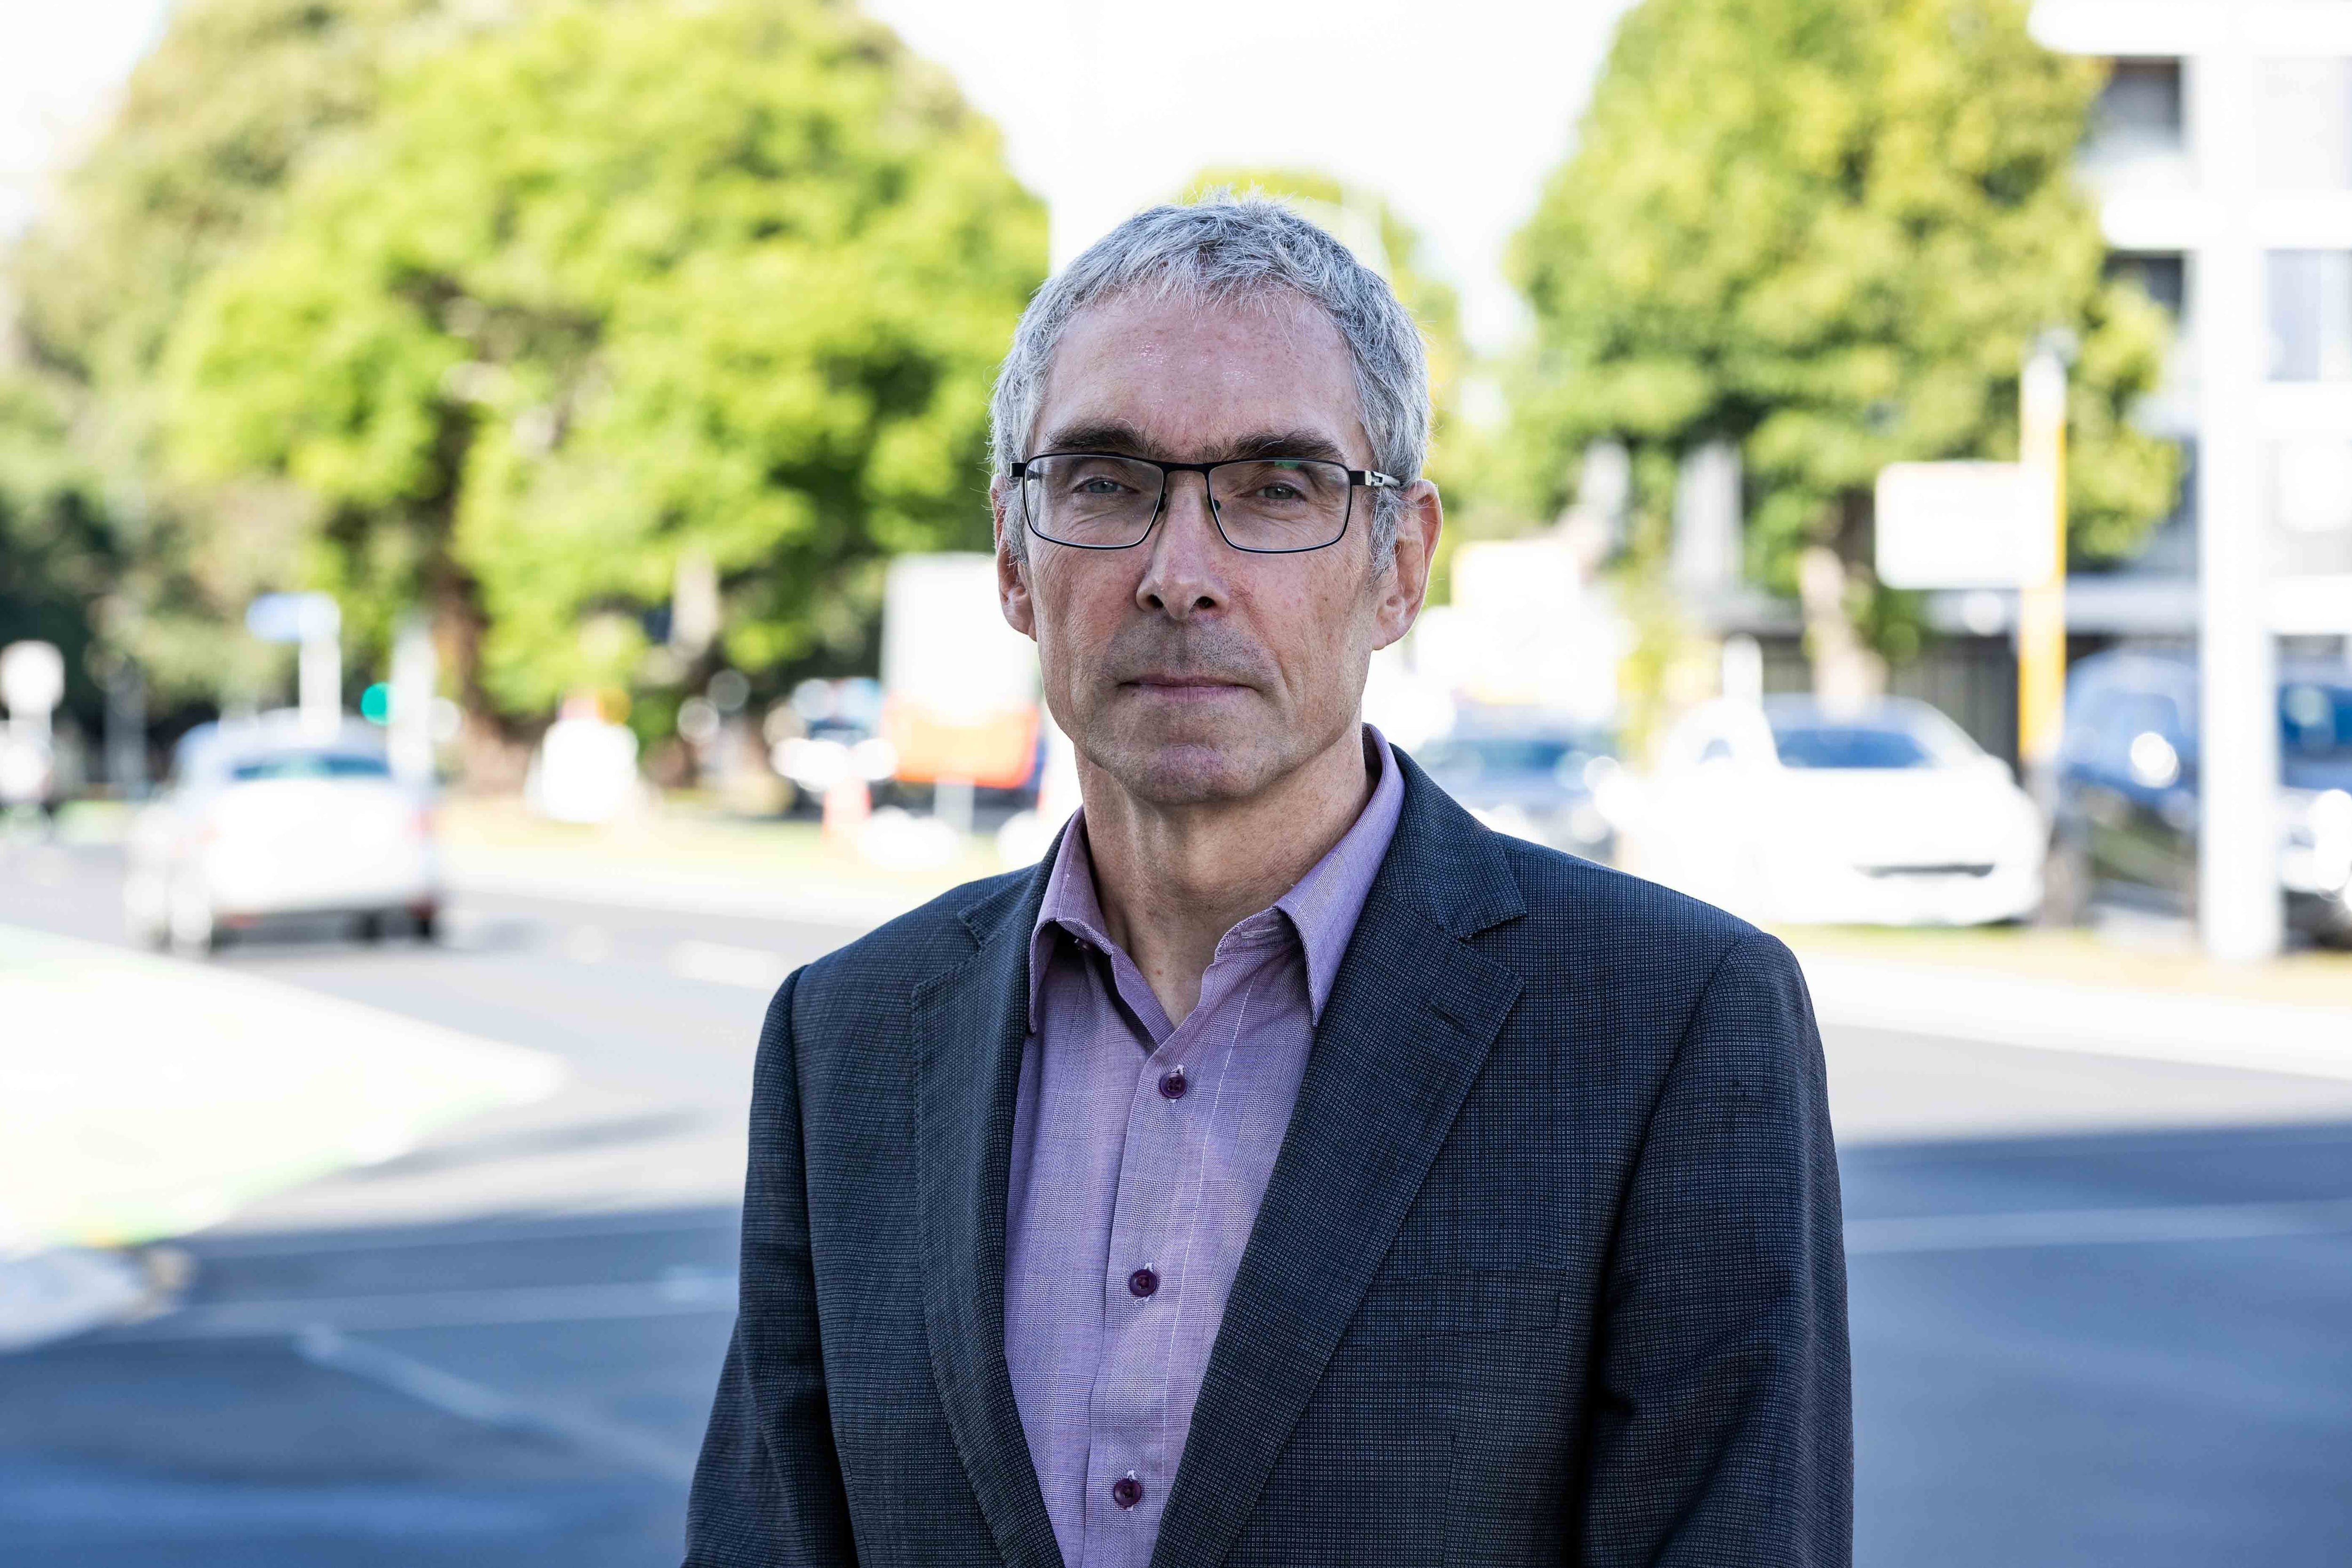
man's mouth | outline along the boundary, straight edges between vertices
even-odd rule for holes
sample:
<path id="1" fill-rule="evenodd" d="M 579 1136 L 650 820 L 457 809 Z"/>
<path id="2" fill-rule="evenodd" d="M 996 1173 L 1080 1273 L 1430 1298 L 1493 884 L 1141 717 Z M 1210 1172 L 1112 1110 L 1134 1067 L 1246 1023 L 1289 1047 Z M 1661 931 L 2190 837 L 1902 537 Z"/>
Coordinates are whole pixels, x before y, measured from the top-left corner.
<path id="1" fill-rule="evenodd" d="M 1244 689 L 1243 682 L 1217 676 L 1192 672 L 1154 671 L 1132 677 L 1120 684 L 1154 694 L 1181 700 L 1210 698 L 1219 693 Z"/>

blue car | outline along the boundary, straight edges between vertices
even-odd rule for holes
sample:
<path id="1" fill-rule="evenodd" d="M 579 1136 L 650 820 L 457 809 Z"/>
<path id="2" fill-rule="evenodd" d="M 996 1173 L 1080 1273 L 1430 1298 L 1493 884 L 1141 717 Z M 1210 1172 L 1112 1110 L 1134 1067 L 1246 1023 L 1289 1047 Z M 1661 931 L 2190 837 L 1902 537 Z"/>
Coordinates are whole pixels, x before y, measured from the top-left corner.
<path id="1" fill-rule="evenodd" d="M 2200 807 L 2198 666 L 2187 653 L 2118 650 L 2084 658 L 2071 672 L 2059 765 L 2047 908 L 2059 920 L 2079 919 L 2095 899 L 2175 915 L 2195 913 Z M 2334 661 L 2287 659 L 2281 662 L 2278 705 L 2281 731 L 2281 880 L 2290 928 L 2319 941 L 2352 941 L 2352 666 Z"/>

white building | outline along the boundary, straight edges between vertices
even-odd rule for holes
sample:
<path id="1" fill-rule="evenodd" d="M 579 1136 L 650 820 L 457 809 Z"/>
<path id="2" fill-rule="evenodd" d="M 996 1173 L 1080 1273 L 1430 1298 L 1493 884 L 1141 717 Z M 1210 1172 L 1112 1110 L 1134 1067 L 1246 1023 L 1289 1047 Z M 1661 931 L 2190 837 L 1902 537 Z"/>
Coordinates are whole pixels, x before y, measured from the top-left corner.
<path id="1" fill-rule="evenodd" d="M 2130 268 L 2178 313 L 2180 331 L 2169 383 L 2149 416 L 2188 447 L 2192 471 L 2184 507 L 2131 570 L 2080 579 L 2069 597 L 2069 624 L 2077 631 L 2196 635 L 2201 650 L 2204 859 L 2200 909 L 2214 950 L 2252 956 L 2276 945 L 2279 900 L 2273 874 L 2278 736 L 2273 669 L 2278 637 L 2338 641 L 2352 632 L 2352 5 L 2343 0 L 2037 0 L 2032 30 L 2050 47 L 2114 62 L 2083 163 L 2116 266 Z"/>

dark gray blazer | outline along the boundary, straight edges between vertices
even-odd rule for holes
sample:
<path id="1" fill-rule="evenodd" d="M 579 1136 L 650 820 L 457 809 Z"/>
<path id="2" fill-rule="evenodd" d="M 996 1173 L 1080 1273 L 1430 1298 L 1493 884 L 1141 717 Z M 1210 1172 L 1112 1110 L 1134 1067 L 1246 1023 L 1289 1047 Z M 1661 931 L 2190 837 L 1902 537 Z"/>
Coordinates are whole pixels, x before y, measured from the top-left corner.
<path id="1" fill-rule="evenodd" d="M 1722 912 L 1651 884 L 1485 829 L 1406 761 L 1403 814 L 1321 1018 L 1296 1110 L 1232 1291 L 1159 1535 L 1153 1568 L 1334 1564 L 1845 1564 L 1850 1558 L 1851 1437 L 1840 1205 L 1819 1042 L 1801 974 L 1784 945 Z M 756 1066 L 738 1321 L 690 1498 L 688 1564 L 1058 1564 L 1002 1349 L 1005 1206 L 1030 934 L 1045 879 L 1041 868 L 965 886 L 797 973 L 772 1003 Z"/>

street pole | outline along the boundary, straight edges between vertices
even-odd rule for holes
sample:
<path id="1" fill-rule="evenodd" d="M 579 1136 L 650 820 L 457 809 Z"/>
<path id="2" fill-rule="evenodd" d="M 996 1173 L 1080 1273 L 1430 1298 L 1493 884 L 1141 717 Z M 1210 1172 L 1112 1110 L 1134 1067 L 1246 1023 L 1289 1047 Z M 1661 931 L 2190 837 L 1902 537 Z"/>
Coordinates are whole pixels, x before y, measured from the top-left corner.
<path id="1" fill-rule="evenodd" d="M 391 661 L 387 735 L 388 763 L 396 777 L 415 787 L 431 784 L 434 772 L 432 714 L 436 680 L 436 654 L 427 625 L 420 616 L 404 620 L 395 638 Z"/>
<path id="2" fill-rule="evenodd" d="M 341 723 L 341 660 L 339 616 L 319 615 L 304 628 L 298 660 L 298 704 L 302 730 L 315 737 L 331 737 Z M 333 609 L 332 601 L 325 601 L 328 609 Z"/>
<path id="3" fill-rule="evenodd" d="M 2283 944 L 2284 908 L 2279 875 L 2279 731 L 2274 651 L 2268 618 L 2261 457 L 2253 418 L 2265 371 L 2262 240 L 2252 208 L 2255 190 L 2256 53 L 2239 17 L 2219 19 L 2216 44 L 2189 76 L 2190 112 L 2200 155 L 2200 187 L 2213 206 L 2211 225 L 2191 270 L 2200 384 L 2197 486 L 2200 597 L 2198 919 L 2205 949 L 2218 960 L 2254 963 L 2275 954 Z"/>
<path id="4" fill-rule="evenodd" d="M 145 684 L 141 668 L 128 657 L 117 655 L 107 675 L 104 742 L 108 781 L 123 799 L 144 798 L 148 782 Z"/>
<path id="5" fill-rule="evenodd" d="M 2018 626 L 2018 726 L 2021 771 L 2031 792 L 2046 805 L 2053 799 L 2054 770 L 2063 727 L 2066 657 L 2066 518 L 2064 450 L 2067 373 L 2061 344 L 2048 334 L 2029 353 L 2021 376 L 2021 461 L 2048 505 L 2051 542 L 2046 563 L 2021 586 Z"/>

